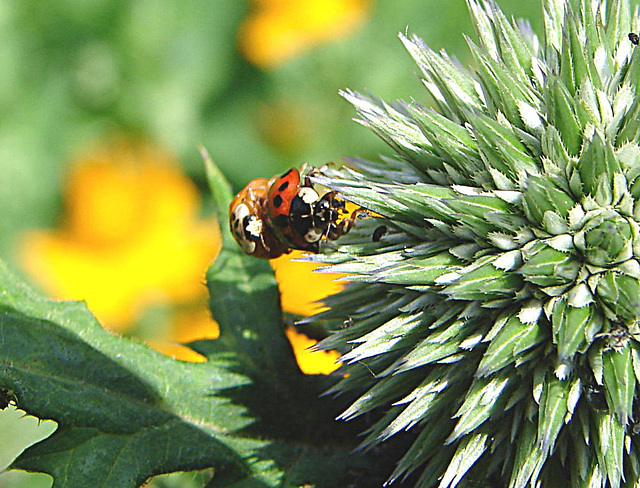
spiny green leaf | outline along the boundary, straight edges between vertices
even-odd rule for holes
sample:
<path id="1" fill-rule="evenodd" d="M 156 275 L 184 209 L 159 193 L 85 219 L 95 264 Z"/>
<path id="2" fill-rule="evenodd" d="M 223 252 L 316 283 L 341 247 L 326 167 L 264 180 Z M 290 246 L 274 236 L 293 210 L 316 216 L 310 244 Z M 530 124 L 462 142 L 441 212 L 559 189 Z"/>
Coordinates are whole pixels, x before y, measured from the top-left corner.
<path id="1" fill-rule="evenodd" d="M 616 2 L 611 15 L 600 0 L 545 0 L 545 36 L 541 44 L 526 24 L 508 20 L 494 2 L 467 1 L 478 33 L 478 44 L 468 43 L 477 65 L 474 70 L 460 70 L 445 53 L 436 53 L 415 37 L 403 40 L 423 72 L 424 82 L 440 114 L 415 104 L 372 102 L 365 110 L 374 123 L 369 123 L 399 154 L 390 167 L 403 181 L 385 181 L 381 165 L 359 164 L 357 175 L 346 169 L 323 183 L 385 216 L 410 238 L 402 249 L 402 234 L 396 234 L 398 247 L 376 249 L 365 245 L 367 234 L 350 234 L 332 263 L 355 273 L 355 279 L 388 286 L 383 293 L 407 297 L 400 314 L 424 313 L 423 323 L 399 339 L 398 333 L 375 334 L 375 328 L 395 327 L 399 316 L 383 308 L 385 317 L 374 321 L 375 307 L 388 307 L 392 300 L 357 301 L 344 315 L 362 320 L 362 331 L 340 330 L 336 335 L 363 352 L 374 353 L 363 366 L 356 361 L 344 366 L 345 377 L 332 392 L 358 392 L 363 408 L 376 404 L 384 412 L 368 433 L 366 448 L 410 428 L 418 439 L 402 458 L 393 479 L 422 467 L 418 488 L 469 486 L 475 482 L 504 485 L 509 472 L 511 488 L 632 485 L 640 471 L 640 457 L 629 437 L 624 451 L 618 427 L 600 428 L 594 415 L 610 409 L 628 422 L 640 368 L 636 349 L 625 362 L 612 352 L 624 347 L 635 348 L 640 305 L 639 224 L 640 168 L 640 106 L 636 94 L 640 62 L 624 30 L 637 31 L 640 21 Z M 401 383 L 408 387 L 437 371 L 437 377 L 392 400 L 391 391 Z M 377 381 L 386 386 L 375 392 L 389 404 L 362 396 L 362 391 L 373 392 Z M 415 174 L 413 181 L 397 170 L 403 159 Z M 613 434 L 618 436 L 611 451 L 604 448 Z M 410 141 L 415 126 L 422 132 Z M 431 452 L 419 444 L 428 440 Z M 432 449 L 445 440 L 445 448 Z M 485 449 L 489 454 L 476 462 Z M 454 411 L 447 411 L 444 398 Z"/>
<path id="2" fill-rule="evenodd" d="M 575 255 L 555 249 L 546 242 L 542 241 L 535 241 L 524 248 L 522 253 L 524 264 L 517 270 L 526 281 L 545 287 L 563 285 L 571 283 L 577 277 L 582 265 Z"/>
<path id="3" fill-rule="evenodd" d="M 379 406 L 395 402 L 398 398 L 398 392 L 422 390 L 430 390 L 426 393 L 432 393 L 434 397 L 447 386 L 445 381 L 440 389 L 438 386 L 442 372 L 437 370 L 432 372 L 422 384 L 416 387 L 417 378 L 413 375 L 389 375 L 383 378 L 378 382 L 369 390 L 348 407 L 349 408 L 339 415 L 338 419 L 350 420 L 359 416 L 367 413 Z"/>
<path id="4" fill-rule="evenodd" d="M 545 212 L 552 211 L 565 218 L 569 216 L 569 211 L 575 206 L 574 199 L 563 190 L 559 188 L 548 178 L 533 175 L 527 178 L 526 183 L 526 188 L 523 194 L 526 213 L 533 222 L 542 222 Z"/>
<path id="5" fill-rule="evenodd" d="M 606 38 L 607 46 L 611 52 L 613 51 L 620 40 L 625 38 L 626 36 L 632 30 L 631 21 L 632 17 L 629 3 L 625 1 L 613 0 L 609 9 L 608 8 Z"/>
<path id="6" fill-rule="evenodd" d="M 358 339 L 357 342 L 361 344 L 348 353 L 342 356 L 341 361 L 346 362 L 353 362 L 360 361 L 366 358 L 384 354 L 397 348 L 398 344 L 408 339 L 409 333 L 418 328 L 422 322 L 422 314 L 404 314 L 386 323 L 384 327 L 381 327 Z"/>
<path id="7" fill-rule="evenodd" d="M 582 142 L 581 137 L 582 128 L 579 122 L 572 99 L 572 95 L 567 88 L 559 79 L 549 76 L 547 81 L 549 88 L 545 93 L 545 101 L 548 108 L 548 112 L 549 122 L 554 125 L 560 134 L 564 145 L 570 155 L 577 155 L 580 150 Z"/>
<path id="8" fill-rule="evenodd" d="M 461 441 L 439 485 L 441 488 L 456 487 L 463 477 L 468 471 L 484 453 L 487 450 L 489 435 L 480 431 L 479 433 L 469 435 Z"/>
<path id="9" fill-rule="evenodd" d="M 572 306 L 566 297 L 564 297 L 554 302 L 552 313 L 553 338 L 558 350 L 559 363 L 566 363 L 571 362 L 578 351 L 583 352 L 586 346 L 590 344 L 594 336 L 602 328 L 602 321 L 595 312 L 595 306 L 591 304 L 581 307 Z"/>
<path id="10" fill-rule="evenodd" d="M 470 175 L 478 171 L 483 171 L 484 167 L 480 159 L 477 149 L 477 144 L 467 128 L 439 114 L 432 109 L 409 105 L 407 109 L 415 121 L 432 143 L 435 151 L 443 160 L 452 164 L 466 175 Z"/>
<path id="11" fill-rule="evenodd" d="M 640 282 L 637 278 L 612 271 L 605 273 L 598 283 L 596 293 L 611 310 L 625 321 L 632 321 L 640 315 Z"/>
<path id="12" fill-rule="evenodd" d="M 530 81 L 530 72 L 533 55 L 520 30 L 513 27 L 507 20 L 503 13 L 491 3 L 486 3 L 484 9 L 474 0 L 469 0 L 468 4 L 470 13 L 474 21 L 474 26 L 484 49 L 493 59 L 500 59 L 509 71 L 513 72 L 520 83 L 528 85 Z"/>
<path id="13" fill-rule="evenodd" d="M 514 315 L 507 320 L 504 325 L 495 337 L 491 339 L 490 345 L 484 354 L 477 371 L 477 376 L 487 376 L 493 374 L 506 366 L 515 362 L 517 358 L 525 352 L 533 348 L 542 342 L 547 338 L 547 333 L 544 326 L 536 321 L 525 324 L 518 317 Z"/>
<path id="14" fill-rule="evenodd" d="M 469 118 L 479 143 L 479 148 L 485 162 L 489 167 L 497 169 L 516 181 L 524 174 L 539 174 L 538 164 L 531 156 L 527 148 L 520 141 L 511 129 L 486 116 L 475 115 Z"/>
<path id="15" fill-rule="evenodd" d="M 19 408 L 39 418 L 56 420 L 59 428 L 53 435 L 28 449 L 13 463 L 12 467 L 50 473 L 54 478 L 56 487 L 82 487 L 107 483 L 112 486 L 137 487 L 149 476 L 173 471 L 199 469 L 214 466 L 227 470 L 239 479 L 253 475 L 268 487 L 272 483 L 255 470 L 258 458 L 251 459 L 266 443 L 257 441 L 234 445 L 234 432 L 247 426 L 250 420 L 244 416 L 245 410 L 229 402 L 225 392 L 247 383 L 247 379 L 229 372 L 229 359 L 211 357 L 209 362 L 200 364 L 178 362 L 153 351 L 141 344 L 111 335 L 99 326 L 83 304 L 70 302 L 55 303 L 40 298 L 22 284 L 0 262 L 0 324 L 5 364 L 0 370 L 0 381 L 14 392 Z"/>
<path id="16" fill-rule="evenodd" d="M 434 453 L 441 452 L 446 438 L 453 426 L 453 421 L 442 414 L 438 422 L 435 422 L 432 429 L 422 429 L 418 435 L 415 442 L 410 446 L 406 453 L 399 462 L 395 470 L 389 478 L 390 483 L 399 479 L 403 476 L 417 469 L 434 456 Z M 416 486 L 432 486 L 437 480 L 439 476 L 433 472 L 429 473 L 425 470 L 422 478 L 423 482 Z M 431 474 L 430 478 L 432 481 L 430 484 L 428 474 Z"/>
<path id="17" fill-rule="evenodd" d="M 543 388 L 540 403 L 538 419 L 538 441 L 540 446 L 544 452 L 551 452 L 557 440 L 561 428 L 565 421 L 568 411 L 567 406 L 570 382 L 557 379 L 555 376 L 548 374 Z"/>
<path id="18" fill-rule="evenodd" d="M 474 328 L 471 323 L 463 321 L 456 321 L 455 323 L 445 328 L 441 331 L 434 333 L 416 345 L 414 349 L 404 356 L 398 371 L 405 371 L 438 361 L 454 355 L 462 351 L 465 341 L 473 338 L 477 338 L 475 342 L 479 342 L 482 336 L 483 331 L 483 327 Z M 468 343 L 467 348 L 472 347 Z"/>
<path id="19" fill-rule="evenodd" d="M 345 91 L 341 94 L 357 108 L 361 123 L 375 131 L 390 145 L 394 147 L 399 154 L 403 154 L 407 160 L 416 162 L 418 168 L 442 168 L 442 163 L 435 153 L 429 141 L 422 133 L 417 125 L 409 118 L 407 114 L 400 111 L 398 107 L 393 107 L 380 100 L 364 96 L 351 91 Z"/>
<path id="20" fill-rule="evenodd" d="M 471 386 L 463 404 L 455 415 L 459 419 L 453 431 L 447 440 L 448 444 L 471 432 L 488 420 L 491 416 L 495 416 L 499 417 L 502 413 L 501 407 L 506 402 L 507 394 L 513 387 L 514 376 L 502 373 L 495 375 L 490 378 L 477 378 Z"/>
<path id="21" fill-rule="evenodd" d="M 595 438 L 596 442 L 595 447 L 603 477 L 607 477 L 611 485 L 616 488 L 620 486 L 623 469 L 624 442 L 625 434 L 624 428 L 618 421 L 614 413 L 594 412 L 598 435 Z"/>
<path id="22" fill-rule="evenodd" d="M 603 378 L 606 393 L 612 409 L 617 416 L 618 422 L 623 425 L 627 425 L 633 416 L 632 407 L 636 386 L 636 379 L 634 373 L 631 352 L 631 347 L 628 342 L 623 348 L 613 348 L 603 353 Z"/>
<path id="23" fill-rule="evenodd" d="M 601 175 L 606 175 L 606 182 L 613 182 L 613 174 L 621 172 L 621 167 L 613 151 L 612 146 L 604 141 L 597 132 L 593 137 L 586 141 L 580 154 L 578 166 L 584 187 L 586 193 L 594 194 L 597 188 L 598 182 Z"/>
<path id="24" fill-rule="evenodd" d="M 495 298 L 499 298 L 511 295 L 522 286 L 521 278 L 515 274 L 507 273 L 495 266 L 495 257 L 490 257 L 481 261 L 476 265 L 467 269 L 463 269 L 456 273 L 459 276 L 454 283 L 445 287 L 444 293 L 457 299 L 466 300 L 487 300 Z"/>
<path id="25" fill-rule="evenodd" d="M 526 420 L 516 442 L 516 454 L 510 481 L 509 488 L 524 488 L 530 483 L 535 484 L 539 473 L 543 465 L 547 458 L 547 452 L 541 446 L 536 444 L 536 428 L 534 423 Z"/>
<path id="26" fill-rule="evenodd" d="M 482 112 L 485 106 L 483 99 L 477 87 L 477 81 L 470 75 L 464 71 L 445 55 L 439 55 L 434 52 L 417 36 L 406 37 L 401 35 L 400 37 L 406 48 L 418 65 L 425 77 L 426 85 L 442 113 L 453 120 L 464 121 L 467 110 Z"/>
<path id="27" fill-rule="evenodd" d="M 400 284 L 418 285 L 422 284 L 435 285 L 441 276 L 462 265 L 462 262 L 448 252 L 442 252 L 437 255 L 422 259 L 411 259 L 394 266 L 389 264 L 377 272 L 373 271 L 376 275 L 376 281 L 382 281 L 387 283 Z M 348 268 L 340 267 L 334 268 L 338 272 L 350 272 Z"/>

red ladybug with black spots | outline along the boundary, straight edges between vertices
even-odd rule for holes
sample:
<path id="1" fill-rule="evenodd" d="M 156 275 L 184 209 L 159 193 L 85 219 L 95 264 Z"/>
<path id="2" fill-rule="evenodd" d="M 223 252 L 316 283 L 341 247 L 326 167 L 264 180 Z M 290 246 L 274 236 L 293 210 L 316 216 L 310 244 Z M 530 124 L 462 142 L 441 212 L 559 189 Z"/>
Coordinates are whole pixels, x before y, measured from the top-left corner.
<path id="1" fill-rule="evenodd" d="M 317 253 L 322 239 L 336 240 L 351 229 L 358 214 L 366 211 L 360 208 L 350 214 L 345 207 L 345 202 L 332 191 L 320 195 L 313 186 L 309 178 L 315 169 L 306 172 L 304 165 L 300 171 L 293 167 L 282 175 L 269 180 L 261 179 L 253 180 L 235 197 L 230 206 L 230 226 L 235 239 L 247 254 L 261 258 L 272 259 L 295 249 Z"/>

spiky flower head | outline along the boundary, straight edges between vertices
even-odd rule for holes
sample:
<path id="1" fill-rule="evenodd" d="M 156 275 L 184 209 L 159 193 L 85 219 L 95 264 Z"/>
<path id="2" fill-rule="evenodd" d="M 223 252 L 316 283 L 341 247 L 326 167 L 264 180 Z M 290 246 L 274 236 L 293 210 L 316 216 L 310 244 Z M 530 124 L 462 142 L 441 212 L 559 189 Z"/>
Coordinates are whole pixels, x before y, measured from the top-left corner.
<path id="1" fill-rule="evenodd" d="M 420 69 L 435 108 L 404 102 L 389 103 L 348 91 L 344 95 L 357 109 L 359 121 L 385 140 L 396 154 L 379 162 L 352 160 L 348 168 L 329 170 L 315 180 L 379 215 L 359 222 L 334 251 L 312 258 L 333 264 L 324 270 L 349 274 L 351 282 L 344 292 L 326 300 L 332 309 L 315 317 L 333 323 L 335 331 L 322 345 L 343 350 L 343 374 L 333 391 L 357 396 L 342 418 L 349 419 L 371 412 L 380 415 L 362 445 L 368 448 L 406 430 L 413 440 L 389 480 L 416 476 L 416 486 L 524 486 L 599 487 L 636 486 L 640 476 L 639 423 L 640 346 L 636 340 L 640 327 L 640 49 L 636 47 L 639 19 L 626 0 L 614 0 L 609 7 L 599 0 L 544 0 L 544 34 L 538 38 L 527 23 L 508 20 L 495 3 L 467 0 L 479 40 L 467 40 L 475 63 L 472 69 L 463 69 L 444 52 L 435 53 L 417 37 L 401 37 Z"/>

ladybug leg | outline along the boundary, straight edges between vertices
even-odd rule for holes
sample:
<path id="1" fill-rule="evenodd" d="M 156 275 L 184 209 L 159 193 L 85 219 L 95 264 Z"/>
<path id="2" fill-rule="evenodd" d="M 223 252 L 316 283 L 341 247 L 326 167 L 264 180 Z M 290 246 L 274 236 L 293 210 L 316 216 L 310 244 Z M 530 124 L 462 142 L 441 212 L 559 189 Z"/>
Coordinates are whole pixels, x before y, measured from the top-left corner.
<path id="1" fill-rule="evenodd" d="M 359 218 L 365 218 L 370 216 L 370 212 L 366 209 L 362 208 L 357 208 L 359 209 L 354 210 L 348 218 L 343 220 L 338 223 L 336 222 L 331 223 L 327 232 L 327 238 L 331 240 L 337 240 L 341 236 L 347 234 L 354 226 L 356 222 Z"/>
<path id="2" fill-rule="evenodd" d="M 345 225 L 344 227 L 343 234 L 345 234 L 351 230 L 355 224 L 356 220 L 360 218 L 366 218 L 370 216 L 370 212 L 366 209 L 361 207 L 353 211 L 347 220 L 343 221 Z"/>
<path id="3" fill-rule="evenodd" d="M 272 253 L 272 249 L 271 248 L 267 243 L 264 237 L 264 235 L 260 235 L 260 241 L 262 245 L 268 254 L 270 254 Z"/>

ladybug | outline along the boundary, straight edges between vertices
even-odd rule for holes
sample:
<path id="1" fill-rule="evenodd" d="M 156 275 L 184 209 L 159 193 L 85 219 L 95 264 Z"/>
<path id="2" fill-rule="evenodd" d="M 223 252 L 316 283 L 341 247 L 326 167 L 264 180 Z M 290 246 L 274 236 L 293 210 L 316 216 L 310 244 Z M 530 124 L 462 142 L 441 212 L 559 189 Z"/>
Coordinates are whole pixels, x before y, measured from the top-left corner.
<path id="1" fill-rule="evenodd" d="M 263 259 L 273 259 L 287 252 L 287 248 L 272 232 L 268 223 L 265 218 L 265 203 L 271 181 L 260 177 L 249 182 L 243 190 L 239 192 L 230 204 L 229 213 L 229 222 L 232 235 L 245 253 Z"/>
<path id="2" fill-rule="evenodd" d="M 273 232 L 292 249 L 302 250 L 317 253 L 319 249 L 319 244 L 323 237 L 330 240 L 335 240 L 349 231 L 354 224 L 356 216 L 366 210 L 358 209 L 349 216 L 346 207 L 346 202 L 337 196 L 336 192 L 330 191 L 320 195 L 316 190 L 310 180 L 310 176 L 318 170 L 312 169 L 306 173 L 304 165 L 300 171 L 293 168 L 272 180 L 267 197 L 266 206 L 266 214 Z M 302 170 L 304 177 L 300 176 Z"/>
<path id="3" fill-rule="evenodd" d="M 302 170 L 304 177 L 297 168 L 292 168 L 283 174 L 268 181 L 264 179 L 253 180 L 235 197 L 230 206 L 230 221 L 233 235 L 246 253 L 256 257 L 272 259 L 295 249 L 317 253 L 321 239 L 335 240 L 349 231 L 353 225 L 357 216 L 366 210 L 358 209 L 350 214 L 346 209 L 346 202 L 338 197 L 337 193 L 332 191 L 320 195 L 312 185 L 310 177 L 314 170 L 306 173 L 303 166 Z"/>

